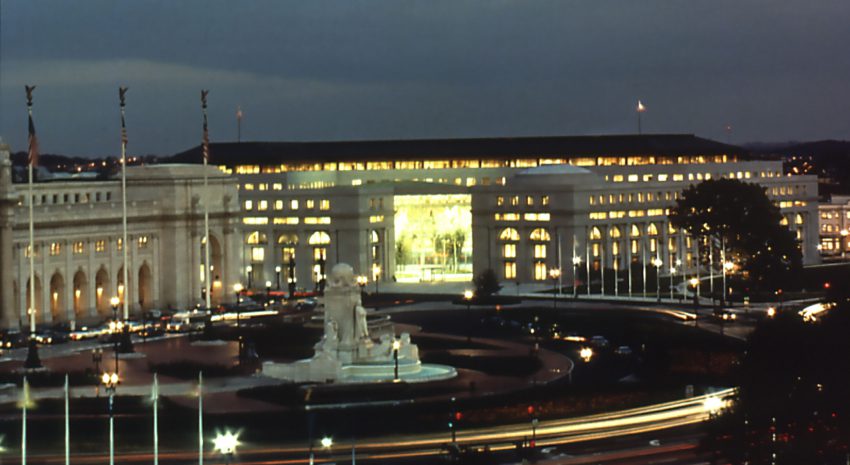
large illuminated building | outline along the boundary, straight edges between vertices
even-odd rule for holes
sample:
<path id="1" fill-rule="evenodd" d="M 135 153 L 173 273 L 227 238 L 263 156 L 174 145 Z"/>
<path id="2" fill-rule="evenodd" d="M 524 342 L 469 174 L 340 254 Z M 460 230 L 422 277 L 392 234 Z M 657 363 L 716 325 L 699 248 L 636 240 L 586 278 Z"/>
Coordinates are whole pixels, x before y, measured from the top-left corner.
<path id="1" fill-rule="evenodd" d="M 407 282 L 466 281 L 482 270 L 492 268 L 503 281 L 527 283 L 548 281 L 552 268 L 563 270 L 560 279 L 570 280 L 580 264 L 592 273 L 607 269 L 625 269 L 629 263 L 657 263 L 662 273 L 695 271 L 694 245 L 688 236 L 669 227 L 666 214 L 682 190 L 705 179 L 730 178 L 762 184 L 782 210 L 784 220 L 801 241 L 805 263 L 818 262 L 817 180 L 815 176 L 784 176 L 781 161 L 749 160 L 744 149 L 689 135 L 596 136 L 340 142 L 213 143 L 211 159 L 222 171 L 238 175 L 243 228 L 243 276 L 255 286 L 314 288 L 332 263 L 347 262 L 373 280 Z M 199 162 L 200 150 L 196 148 L 173 157 L 178 162 Z"/>
<path id="2" fill-rule="evenodd" d="M 208 191 L 203 188 L 203 167 L 196 165 L 160 165 L 127 167 L 128 231 L 128 283 L 123 282 L 123 263 L 121 183 L 119 179 L 99 180 L 44 180 L 33 184 L 33 195 L 29 198 L 27 184 L 12 183 L 9 146 L 0 145 L 0 300 L 0 328 L 28 326 L 28 309 L 34 308 L 37 323 L 85 323 L 112 316 L 111 298 L 127 299 L 131 313 L 137 316 L 141 310 L 156 308 L 188 308 L 200 302 L 203 288 L 203 203 L 208 202 L 210 209 L 212 303 L 234 298 L 229 287 L 240 280 L 241 254 L 240 216 L 235 179 L 210 166 Z M 33 202 L 34 224 L 35 301 L 30 303 L 29 216 L 29 201 Z"/>

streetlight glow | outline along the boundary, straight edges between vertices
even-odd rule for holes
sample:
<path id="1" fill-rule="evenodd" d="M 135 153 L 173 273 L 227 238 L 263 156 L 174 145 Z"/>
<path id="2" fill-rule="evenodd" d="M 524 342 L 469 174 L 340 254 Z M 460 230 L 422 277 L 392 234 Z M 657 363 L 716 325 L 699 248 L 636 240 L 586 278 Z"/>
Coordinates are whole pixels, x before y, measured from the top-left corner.
<path id="1" fill-rule="evenodd" d="M 469 289 L 465 290 L 463 294 L 463 298 L 468 301 L 472 299 L 474 294 L 472 290 L 467 290 Z"/>
<path id="2" fill-rule="evenodd" d="M 241 283 L 237 283 L 233 285 L 233 289 L 237 294 L 242 292 L 243 288 L 242 284 Z"/>
<path id="3" fill-rule="evenodd" d="M 227 455 L 235 454 L 237 447 L 241 444 L 238 440 L 240 432 L 232 432 L 227 430 L 222 434 L 219 432 L 213 440 L 214 450 L 222 454 Z"/>
<path id="4" fill-rule="evenodd" d="M 586 363 L 590 361 L 593 355 L 593 350 L 589 347 L 582 347 L 579 352 L 580 357 L 582 358 L 585 363 L 586 361 Z"/>
<path id="5" fill-rule="evenodd" d="M 704 404 L 704 410 L 714 415 L 726 406 L 726 401 L 718 397 L 714 396 L 710 396 L 705 399 Z"/>
<path id="6" fill-rule="evenodd" d="M 333 443 L 333 439 L 328 436 L 324 436 L 320 441 L 321 446 L 326 449 L 328 449 L 332 447 Z"/>
<path id="7" fill-rule="evenodd" d="M 113 296 L 110 300 L 110 302 L 111 306 L 116 307 L 119 305 L 120 301 L 118 297 L 117 296 Z"/>
<path id="8" fill-rule="evenodd" d="M 767 311 L 767 315 L 770 319 L 771 318 L 775 317 L 776 313 L 776 309 L 773 307 L 768 307 Z"/>

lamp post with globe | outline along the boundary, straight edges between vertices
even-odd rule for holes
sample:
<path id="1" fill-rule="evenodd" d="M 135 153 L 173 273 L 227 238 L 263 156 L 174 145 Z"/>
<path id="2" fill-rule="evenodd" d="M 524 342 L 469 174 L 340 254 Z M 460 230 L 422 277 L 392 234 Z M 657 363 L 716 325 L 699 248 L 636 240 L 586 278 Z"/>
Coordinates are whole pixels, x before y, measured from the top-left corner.
<path id="1" fill-rule="evenodd" d="M 577 299 L 578 293 L 578 270 L 581 263 L 581 257 L 576 255 L 572 257 L 572 262 L 574 270 L 573 290 L 573 295 L 574 299 Z"/>
<path id="2" fill-rule="evenodd" d="M 553 268 L 549 270 L 549 275 L 553 282 L 553 311 L 557 311 L 557 296 L 560 290 L 558 285 L 558 281 L 561 275 L 561 270 L 558 268 Z"/>

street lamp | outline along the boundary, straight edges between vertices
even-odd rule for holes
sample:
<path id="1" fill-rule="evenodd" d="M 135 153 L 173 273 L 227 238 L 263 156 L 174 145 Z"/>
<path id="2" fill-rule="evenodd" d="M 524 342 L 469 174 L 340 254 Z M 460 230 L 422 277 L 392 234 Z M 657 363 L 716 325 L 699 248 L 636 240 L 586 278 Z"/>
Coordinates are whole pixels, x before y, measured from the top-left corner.
<path id="1" fill-rule="evenodd" d="M 840 246 L 841 248 L 841 258 L 844 259 L 846 254 L 847 246 L 847 242 L 846 238 L 850 232 L 846 228 L 840 230 L 841 242 Z"/>
<path id="2" fill-rule="evenodd" d="M 399 382 L 399 350 L 401 346 L 400 340 L 395 337 L 392 344 L 394 363 L 394 382 Z"/>
<path id="3" fill-rule="evenodd" d="M 549 270 L 550 277 L 553 281 L 553 310 L 557 310 L 557 295 L 559 291 L 558 281 L 561 275 L 561 270 L 558 268 L 553 268 Z"/>
<path id="4" fill-rule="evenodd" d="M 699 304 L 699 291 L 700 281 L 697 277 L 693 277 L 689 279 L 689 284 L 693 287 L 694 291 L 693 298 L 693 303 L 695 311 L 695 322 L 698 317 L 698 311 L 697 311 Z"/>
<path id="5" fill-rule="evenodd" d="M 237 330 L 238 352 L 238 360 L 241 365 L 243 357 L 242 341 L 241 328 L 241 316 L 240 295 L 243 290 L 241 283 L 236 283 L 233 287 L 235 293 L 236 299 L 236 322 Z"/>
<path id="6" fill-rule="evenodd" d="M 674 298 L 674 275 L 676 272 L 677 268 L 674 266 L 670 268 L 670 282 L 669 286 L 670 290 L 670 298 L 672 302 Z"/>
<path id="7" fill-rule="evenodd" d="M 294 255 L 291 255 L 288 262 L 288 284 L 289 298 L 293 300 L 296 288 L 295 266 L 296 266 L 295 262 Z"/>
<path id="8" fill-rule="evenodd" d="M 361 299 L 365 297 L 365 287 L 368 282 L 368 278 L 364 275 L 359 275 L 356 277 L 356 281 L 359 286 L 361 290 Z"/>
<path id="9" fill-rule="evenodd" d="M 101 377 L 101 381 L 104 386 L 108 396 L 109 433 L 109 464 L 114 465 L 114 396 L 116 388 L 120 380 L 117 372 L 110 373 L 104 372 Z"/>
<path id="10" fill-rule="evenodd" d="M 467 306 L 467 341 L 471 341 L 471 302 L 474 296 L 474 292 L 468 289 L 463 292 L 463 298 L 466 302 Z"/>
<path id="11" fill-rule="evenodd" d="M 581 257 L 576 255 L 572 257 L 572 262 L 574 269 L 574 281 L 573 285 L 574 295 L 574 299 L 577 299 L 578 291 L 578 269 L 581 263 Z"/>
<path id="12" fill-rule="evenodd" d="M 733 262 L 729 261 L 725 261 L 722 266 L 723 272 L 722 276 L 723 294 L 723 298 L 722 302 L 724 306 L 726 305 L 727 293 L 726 277 L 727 273 L 729 273 L 733 270 L 734 266 Z"/>
<path id="13" fill-rule="evenodd" d="M 225 458 L 225 463 L 229 465 L 232 458 L 236 452 L 236 448 L 241 444 L 238 440 L 239 432 L 234 433 L 226 429 L 224 434 L 217 434 L 213 441 L 214 445 L 214 450 L 222 454 Z"/>
<path id="14" fill-rule="evenodd" d="M 768 307 L 767 311 L 766 313 L 769 318 L 771 318 L 775 317 L 776 313 L 776 311 L 775 307 Z"/>
<path id="15" fill-rule="evenodd" d="M 281 274 L 282 269 L 280 265 L 276 265 L 278 266 L 275 266 L 276 280 L 276 290 L 280 290 L 281 282 L 280 280 Z"/>
<path id="16" fill-rule="evenodd" d="M 268 306 L 270 300 L 271 294 L 270 295 L 271 289 L 271 285 L 272 285 L 271 281 L 266 280 L 268 281 L 265 281 L 266 291 L 266 306 Z"/>
<path id="17" fill-rule="evenodd" d="M 243 287 L 241 283 L 237 283 L 233 285 L 233 289 L 235 294 L 235 302 L 237 306 L 239 305 L 241 292 L 243 291 Z"/>
<path id="18" fill-rule="evenodd" d="M 247 279 L 248 281 L 247 286 L 249 289 L 252 288 L 253 270 L 253 269 L 252 265 L 248 265 L 247 267 L 246 265 Z"/>
<path id="19" fill-rule="evenodd" d="M 656 268 L 656 285 L 657 301 L 661 303 L 660 282 L 660 273 L 663 262 L 660 258 L 656 257 L 652 259 L 652 263 Z"/>
<path id="20" fill-rule="evenodd" d="M 116 333 L 118 332 L 120 324 L 117 319 L 117 314 L 118 308 L 120 301 L 117 296 L 113 296 L 110 300 L 111 305 L 113 313 L 113 320 L 110 325 L 111 335 L 113 341 L 114 349 L 115 373 L 117 377 L 118 369 L 118 351 L 119 353 L 118 344 L 119 339 Z"/>
<path id="21" fill-rule="evenodd" d="M 377 264 L 373 264 L 372 271 L 373 279 L 375 283 L 375 294 L 377 295 L 379 292 L 379 283 L 381 271 L 381 267 Z"/>

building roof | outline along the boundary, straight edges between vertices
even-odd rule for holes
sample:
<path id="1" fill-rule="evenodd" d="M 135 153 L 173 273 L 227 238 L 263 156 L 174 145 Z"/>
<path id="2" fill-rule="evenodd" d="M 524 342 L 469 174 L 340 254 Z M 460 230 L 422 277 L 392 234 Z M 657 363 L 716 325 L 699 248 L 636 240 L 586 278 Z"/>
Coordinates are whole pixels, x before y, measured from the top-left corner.
<path id="1" fill-rule="evenodd" d="M 283 163 L 314 163 L 352 161 L 430 160 L 485 158 L 494 159 L 537 158 L 555 157 L 562 158 L 589 156 L 632 156 L 649 155 L 662 156 L 715 155 L 746 155 L 746 149 L 687 134 L 650 134 L 638 135 L 562 136 L 446 139 L 346 141 L 326 142 L 236 142 L 212 143 L 210 149 L 210 163 L 221 165 L 271 165 Z M 173 156 L 170 162 L 197 163 L 201 161 L 201 147 L 197 146 Z"/>

